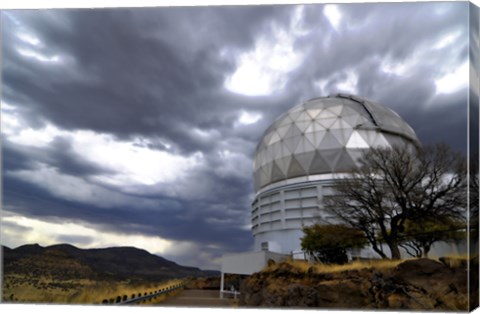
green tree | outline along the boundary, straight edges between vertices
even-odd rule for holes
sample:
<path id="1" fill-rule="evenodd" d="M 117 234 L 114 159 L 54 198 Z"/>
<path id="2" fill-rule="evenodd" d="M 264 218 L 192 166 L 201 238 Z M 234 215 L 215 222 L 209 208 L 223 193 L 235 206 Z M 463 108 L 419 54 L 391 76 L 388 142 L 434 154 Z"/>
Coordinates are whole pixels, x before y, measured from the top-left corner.
<path id="1" fill-rule="evenodd" d="M 354 248 L 362 248 L 368 243 L 361 231 L 352 228 L 345 225 L 338 224 L 334 225 L 326 225 L 314 224 L 316 225 L 308 226 L 303 228 L 304 235 L 301 239 L 301 244 L 302 250 L 306 251 L 317 261 L 329 264 L 343 264 L 348 262 L 347 251 Z"/>
<path id="2" fill-rule="evenodd" d="M 457 243 L 466 238 L 466 226 L 463 221 L 455 220 L 448 217 L 442 219 L 441 217 L 436 219 L 430 218 L 425 218 L 417 221 L 409 220 L 406 221 L 400 246 L 410 255 L 414 257 L 427 257 L 433 244 L 440 241 L 451 243 Z"/>
<path id="3" fill-rule="evenodd" d="M 388 258 L 383 249 L 383 243 L 387 245 L 390 250 L 391 258 L 396 259 L 400 258 L 400 245 L 407 220 L 420 221 L 428 217 L 435 219 L 443 219 L 450 218 L 456 220 L 465 218 L 466 200 L 466 168 L 466 162 L 464 157 L 454 152 L 447 145 L 437 145 L 432 147 L 420 148 L 414 148 L 410 146 L 387 148 L 371 148 L 358 160 L 359 166 L 351 172 L 350 176 L 340 181 L 334 188 L 334 193 L 330 196 L 325 198 L 325 207 L 342 221 L 352 227 L 362 231 L 374 250 L 383 258 Z"/>

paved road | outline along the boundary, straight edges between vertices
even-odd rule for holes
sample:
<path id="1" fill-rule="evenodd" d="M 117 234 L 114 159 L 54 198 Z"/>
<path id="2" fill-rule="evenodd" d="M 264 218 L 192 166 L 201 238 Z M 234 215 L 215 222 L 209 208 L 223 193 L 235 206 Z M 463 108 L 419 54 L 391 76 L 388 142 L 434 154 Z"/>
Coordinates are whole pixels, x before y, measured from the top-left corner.
<path id="1" fill-rule="evenodd" d="M 219 290 L 193 290 L 187 289 L 182 291 L 178 294 L 174 296 L 168 298 L 160 304 L 160 306 L 197 307 L 232 307 L 234 303 L 232 299 L 219 299 Z"/>

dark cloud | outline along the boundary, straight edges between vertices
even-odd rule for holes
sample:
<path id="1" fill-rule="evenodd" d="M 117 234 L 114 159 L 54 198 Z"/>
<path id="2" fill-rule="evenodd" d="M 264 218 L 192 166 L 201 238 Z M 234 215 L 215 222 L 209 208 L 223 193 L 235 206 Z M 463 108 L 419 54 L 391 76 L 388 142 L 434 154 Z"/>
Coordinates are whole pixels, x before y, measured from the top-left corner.
<path id="1" fill-rule="evenodd" d="M 467 89 L 441 94 L 436 88 L 436 80 L 462 65 L 468 59 L 468 3 L 339 4 L 341 15 L 337 30 L 325 15 L 323 5 L 306 5 L 300 26 L 306 32 L 293 38 L 292 50 L 303 56 L 303 62 L 286 75 L 286 85 L 270 95 L 253 97 L 233 93 L 225 89 L 224 82 L 236 69 L 243 53 L 253 50 L 259 38 L 267 38 L 267 47 L 276 45 L 273 29 L 283 29 L 289 37 L 296 6 L 185 7 L 121 9 L 8 11 L 3 14 L 2 39 L 2 101 L 11 106 L 20 126 L 37 130 L 51 124 L 66 132 L 84 130 L 111 135 L 112 140 L 127 141 L 142 138 L 133 145 L 187 157 L 200 153 L 201 163 L 171 182 L 160 182 L 153 185 L 115 185 L 101 181 L 97 177 L 118 175 L 120 170 L 96 162 L 74 147 L 73 135 L 57 136 L 46 145 L 27 145 L 11 140 L 9 134 L 2 135 L 3 197 L 6 210 L 30 217 L 61 223 L 69 221 L 96 225 L 101 231 L 158 236 L 170 240 L 195 242 L 199 249 L 171 255 L 191 265 L 201 250 L 209 254 L 205 259 L 216 258 L 225 252 L 250 250 L 253 238 L 248 227 L 253 190 L 251 179 L 251 161 L 262 133 L 279 114 L 304 100 L 341 91 L 339 84 L 355 74 L 357 94 L 387 105 L 396 111 L 412 126 L 423 143 L 445 142 L 462 151 L 466 152 Z M 74 191 L 55 193 L 55 183 L 47 180 L 42 184 L 26 178 L 33 173 L 47 168 L 58 177 L 88 186 L 87 192 Z M 237 121 L 244 111 L 259 114 L 258 123 L 243 125 Z M 432 46 L 449 34 L 457 34 L 454 44 L 432 50 Z M 386 64 L 405 64 L 405 73 L 389 73 L 385 68 Z M 91 239 L 61 236 L 58 241 L 88 244 Z M 41 42 L 37 45 L 21 39 L 18 34 L 30 34 Z M 278 43 L 288 48 L 287 41 Z"/>

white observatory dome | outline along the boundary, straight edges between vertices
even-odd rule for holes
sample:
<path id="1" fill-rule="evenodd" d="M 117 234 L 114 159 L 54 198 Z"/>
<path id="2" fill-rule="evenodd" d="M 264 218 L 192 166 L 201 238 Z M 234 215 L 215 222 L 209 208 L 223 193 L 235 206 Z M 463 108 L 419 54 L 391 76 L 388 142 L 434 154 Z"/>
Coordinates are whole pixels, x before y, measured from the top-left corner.
<path id="1" fill-rule="evenodd" d="M 264 250 L 288 254 L 300 251 L 300 239 L 303 235 L 302 227 L 317 223 L 332 223 L 334 218 L 324 211 L 323 198 L 331 194 L 336 181 L 356 167 L 358 158 L 371 147 L 390 147 L 394 145 L 420 145 L 414 131 L 398 114 L 382 105 L 356 96 L 340 94 L 332 96 L 312 99 L 292 108 L 278 118 L 274 122 L 265 132 L 257 147 L 254 163 L 254 182 L 256 193 L 252 208 L 252 227 L 255 251 Z"/>
<path id="2" fill-rule="evenodd" d="M 380 104 L 351 95 L 338 94 L 334 96 L 313 99 L 292 108 L 277 118 L 273 124 L 267 129 L 257 147 L 254 163 L 254 182 L 256 191 L 272 183 L 292 178 L 316 174 L 339 173 L 350 171 L 364 150 L 372 147 L 400 145 L 406 142 L 418 145 L 418 140 L 412 128 L 394 111 Z"/>

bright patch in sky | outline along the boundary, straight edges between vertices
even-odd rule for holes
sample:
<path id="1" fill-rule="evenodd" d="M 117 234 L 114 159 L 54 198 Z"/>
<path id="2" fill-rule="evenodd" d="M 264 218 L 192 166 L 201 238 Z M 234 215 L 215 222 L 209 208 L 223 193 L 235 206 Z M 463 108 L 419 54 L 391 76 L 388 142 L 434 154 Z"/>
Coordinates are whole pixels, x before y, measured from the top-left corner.
<path id="1" fill-rule="evenodd" d="M 14 113 L 2 110 L 2 125 L 2 132 L 11 142 L 21 145 L 37 147 L 47 147 L 56 137 L 67 139 L 71 144 L 73 151 L 86 160 L 107 169 L 112 170 L 113 174 L 102 174 L 95 178 L 108 184 L 119 185 L 151 185 L 162 182 L 169 182 L 177 179 L 188 170 L 200 164 L 204 157 L 199 153 L 187 157 L 173 154 L 169 152 L 149 149 L 146 145 L 138 145 L 139 141 L 143 143 L 149 140 L 120 141 L 107 134 L 101 134 L 90 131 L 69 131 L 61 130 L 50 124 L 41 129 L 34 129 L 21 126 Z"/>
<path id="2" fill-rule="evenodd" d="M 295 37 L 306 34 L 299 21 L 302 12 L 297 9 L 294 13 L 291 20 L 289 29 L 284 29 L 272 24 L 272 36 L 265 35 L 259 38 L 256 42 L 255 48 L 251 51 L 241 54 L 237 60 L 238 67 L 233 74 L 226 79 L 225 84 L 226 89 L 232 92 L 249 96 L 260 96 L 269 95 L 277 90 L 281 90 L 285 85 L 287 81 L 286 74 L 298 67 L 303 59 L 303 54 L 294 50 Z"/>
<path id="3" fill-rule="evenodd" d="M 18 216 L 10 212 L 7 216 L 2 218 L 3 222 L 1 232 L 2 244 L 13 248 L 28 243 L 36 243 L 45 246 L 63 243 L 62 237 L 66 237 L 72 239 L 91 239 L 91 243 L 85 243 L 70 241 L 71 244 L 81 248 L 101 248 L 119 246 L 133 246 L 138 248 L 142 248 L 154 254 L 164 254 L 178 244 L 155 236 L 120 234 L 102 230 L 93 226 L 86 226 L 72 222 L 64 222 L 60 223 L 48 222 L 36 219 Z"/>
<path id="4" fill-rule="evenodd" d="M 436 90 L 438 94 L 445 93 L 452 93 L 457 91 L 468 86 L 469 71 L 468 70 L 468 62 L 464 62 L 461 66 L 457 68 L 453 71 L 445 75 L 439 79 L 435 82 L 436 86 Z"/>
<path id="5" fill-rule="evenodd" d="M 29 57 L 41 62 L 56 62 L 60 61 L 59 55 L 58 57 L 57 55 L 51 56 L 47 56 L 40 53 L 32 50 L 22 49 L 18 49 L 18 51 L 22 56 Z"/>
<path id="6" fill-rule="evenodd" d="M 445 36 L 442 37 L 433 47 L 433 49 L 441 49 L 452 44 L 459 38 L 460 38 L 461 32 L 459 31 L 451 33 L 450 33 Z"/>
<path id="7" fill-rule="evenodd" d="M 242 111 L 242 113 L 239 118 L 238 121 L 240 124 L 247 125 L 253 124 L 260 120 L 262 117 L 263 116 L 259 113 L 256 113 L 244 111 Z"/>
<path id="8" fill-rule="evenodd" d="M 324 8 L 323 12 L 335 30 L 338 30 L 340 25 L 342 15 L 337 5 L 332 4 L 328 4 L 324 6 Z"/>
<path id="9" fill-rule="evenodd" d="M 40 42 L 40 40 L 32 35 L 27 33 L 20 33 L 16 35 L 23 41 L 31 45 L 37 46 Z"/>
<path id="10" fill-rule="evenodd" d="M 352 70 L 347 70 L 346 73 L 347 77 L 342 81 L 336 85 L 338 91 L 351 93 L 356 94 L 357 92 L 358 75 Z"/>

